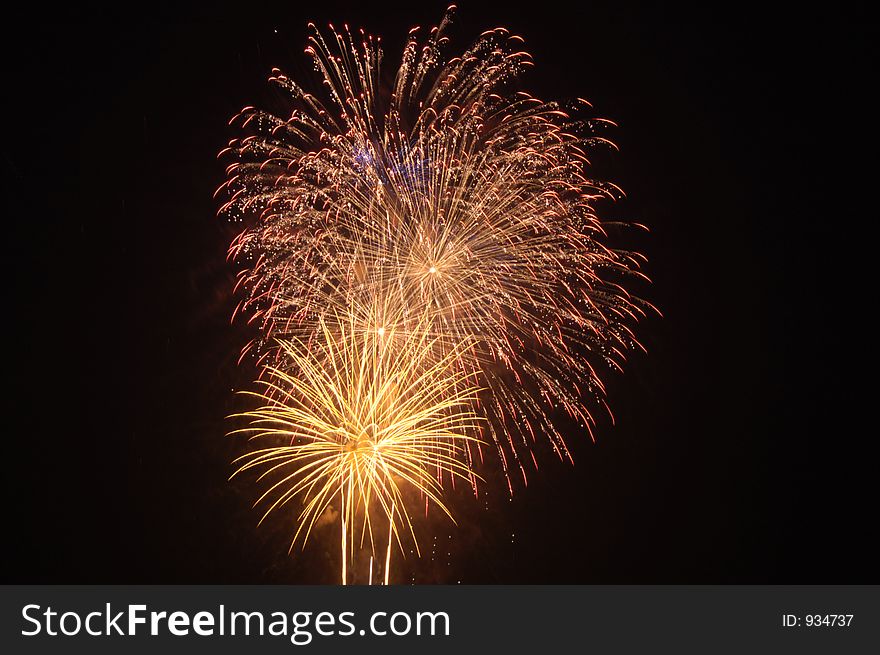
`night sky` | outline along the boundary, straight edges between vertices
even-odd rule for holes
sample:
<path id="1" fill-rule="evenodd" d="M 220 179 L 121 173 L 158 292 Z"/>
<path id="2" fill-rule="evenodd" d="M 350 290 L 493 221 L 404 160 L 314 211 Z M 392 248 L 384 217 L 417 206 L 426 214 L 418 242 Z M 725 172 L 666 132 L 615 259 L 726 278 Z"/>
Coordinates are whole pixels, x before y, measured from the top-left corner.
<path id="1" fill-rule="evenodd" d="M 599 210 L 604 217 L 647 224 L 651 235 L 633 234 L 626 244 L 647 254 L 653 285 L 642 291 L 665 315 L 643 322 L 639 334 L 649 353 L 632 357 L 626 374 L 607 377 L 616 425 L 600 421 L 595 445 L 584 435 L 571 435 L 576 467 L 539 452 L 541 467 L 510 501 L 497 479 L 479 501 L 463 492 L 454 499 L 460 525 L 433 523 L 422 544 L 437 554 L 402 564 L 400 582 L 535 583 L 878 583 L 876 428 L 864 418 L 876 405 L 872 394 L 875 291 L 859 289 L 875 277 L 869 229 L 876 220 L 875 106 L 865 96 L 876 75 L 877 25 L 841 6 L 786 11 L 748 3 L 713 11 L 684 6 L 647 9 L 586 0 L 572 5 L 460 2 L 450 52 L 459 51 L 484 29 L 502 25 L 523 36 L 536 64 L 520 84 L 542 98 L 587 97 L 600 115 L 620 124 L 611 135 L 622 151 L 597 160 L 597 174 L 622 186 L 629 198 Z M 383 37 L 386 75 L 395 69 L 407 29 L 440 21 L 445 3 L 213 3 L 211 9 L 19 9 L 4 25 L 2 170 L 5 289 L 4 508 L 2 583 L 283 583 L 335 581 L 334 541 L 320 539 L 299 557 L 286 556 L 289 528 L 279 517 L 258 529 L 253 487 L 225 482 L 241 443 L 224 436 L 236 396 L 254 374 L 235 361 L 252 332 L 240 320 L 232 324 L 234 269 L 224 260 L 233 229 L 217 216 L 213 193 L 225 175 L 216 153 L 236 134 L 226 123 L 243 105 L 277 106 L 278 96 L 265 81 L 273 65 L 297 79 L 314 79 L 304 48 L 307 22 L 357 25 Z"/>

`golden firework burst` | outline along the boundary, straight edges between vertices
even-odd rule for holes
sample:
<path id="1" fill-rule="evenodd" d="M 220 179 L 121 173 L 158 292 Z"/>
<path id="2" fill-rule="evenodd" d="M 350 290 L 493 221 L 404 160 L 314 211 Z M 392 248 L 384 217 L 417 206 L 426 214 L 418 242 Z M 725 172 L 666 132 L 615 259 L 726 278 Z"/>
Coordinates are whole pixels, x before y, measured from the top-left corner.
<path id="1" fill-rule="evenodd" d="M 338 511 L 342 528 L 342 582 L 347 582 L 347 567 L 356 544 L 376 551 L 375 527 L 387 523 L 386 581 L 393 542 L 403 550 L 402 538 L 407 537 L 418 547 L 411 519 L 413 502 L 429 500 L 451 518 L 441 496 L 444 475 L 474 480 L 474 474 L 463 461 L 461 451 L 466 443 L 477 439 L 479 421 L 470 408 L 477 391 L 460 365 L 457 347 L 437 358 L 436 339 L 425 329 L 399 334 L 394 326 L 366 329 L 351 317 L 336 317 L 332 323 L 322 322 L 314 342 L 281 341 L 279 365 L 267 366 L 261 393 L 245 392 L 261 401 L 259 407 L 235 416 L 248 420 L 249 425 L 232 433 L 248 435 L 251 440 L 272 441 L 276 444 L 254 450 L 239 458 L 235 476 L 255 468 L 261 470 L 258 480 L 268 485 L 256 504 L 268 503 L 263 518 L 296 498 L 302 503 L 290 548 L 300 539 L 304 546 L 320 517 L 330 510 Z"/>

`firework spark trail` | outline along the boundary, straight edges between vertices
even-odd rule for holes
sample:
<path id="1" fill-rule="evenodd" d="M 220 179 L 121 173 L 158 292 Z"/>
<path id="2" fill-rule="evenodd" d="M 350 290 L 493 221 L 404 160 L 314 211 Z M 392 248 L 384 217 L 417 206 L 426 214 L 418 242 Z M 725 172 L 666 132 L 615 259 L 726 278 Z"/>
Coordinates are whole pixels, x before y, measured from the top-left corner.
<path id="1" fill-rule="evenodd" d="M 248 434 L 251 439 L 275 441 L 275 445 L 251 451 L 240 458 L 234 476 L 253 469 L 261 471 L 258 480 L 268 486 L 255 505 L 268 504 L 262 519 L 297 498 L 302 506 L 290 548 L 300 539 L 304 546 L 320 517 L 337 506 L 342 526 L 342 583 L 346 584 L 349 559 L 353 559 L 355 547 L 367 544 L 375 557 L 377 548 L 374 533 L 378 523 L 387 522 L 388 540 L 385 556 L 385 577 L 388 581 L 392 542 L 404 552 L 403 539 L 409 537 L 419 550 L 410 516 L 415 505 L 427 498 L 451 518 L 441 498 L 441 482 L 434 473 L 439 469 L 451 476 L 472 480 L 474 473 L 461 461 L 463 444 L 475 440 L 479 419 L 469 410 L 477 391 L 467 380 L 470 374 L 459 365 L 460 352 L 455 347 L 439 359 L 428 328 L 398 336 L 393 329 L 364 333 L 350 317 L 338 317 L 330 324 L 321 322 L 315 344 L 283 340 L 279 345 L 284 369 L 271 365 L 258 393 L 251 393 L 262 405 L 237 416 L 247 419 L 250 425 L 234 432 Z"/>
<path id="2" fill-rule="evenodd" d="M 601 370 L 620 369 L 627 351 L 639 346 L 631 329 L 650 306 L 627 292 L 626 278 L 638 275 L 641 255 L 609 248 L 604 225 L 594 213 L 596 200 L 621 196 L 619 188 L 589 178 L 588 149 L 611 143 L 600 134 L 607 121 L 572 118 L 587 104 L 579 100 L 567 107 L 511 90 L 511 83 L 532 61 L 520 48 L 522 40 L 501 28 L 485 32 L 462 56 L 443 60 L 449 14 L 424 40 L 412 30 L 390 93 L 381 92 L 379 41 L 361 31 L 354 36 L 347 27 L 326 38 L 315 29 L 306 50 L 325 84 L 321 99 L 276 70 L 270 80 L 288 93 L 293 107 L 286 119 L 249 107 L 233 120 L 249 133 L 223 152 L 236 156 L 222 190 L 230 195 L 221 212 L 247 225 L 230 247 L 230 257 L 244 264 L 239 283 L 246 295 L 239 308 L 260 324 L 263 336 L 250 347 L 271 362 L 274 338 L 294 338 L 307 342 L 336 315 L 368 316 L 376 299 L 416 311 L 428 307 L 439 357 L 466 341 L 462 359 L 486 389 L 478 401 L 509 477 L 511 456 L 525 476 L 522 459 L 537 434 L 545 434 L 559 457 L 570 458 L 566 442 L 550 416 L 561 409 L 592 434 L 595 407 L 605 407 Z"/>

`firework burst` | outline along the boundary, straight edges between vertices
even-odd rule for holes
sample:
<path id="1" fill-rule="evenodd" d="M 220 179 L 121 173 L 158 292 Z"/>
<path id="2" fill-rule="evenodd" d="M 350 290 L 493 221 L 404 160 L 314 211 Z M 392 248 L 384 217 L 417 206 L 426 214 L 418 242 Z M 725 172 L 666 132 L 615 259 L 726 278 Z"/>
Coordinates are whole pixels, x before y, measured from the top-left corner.
<path id="1" fill-rule="evenodd" d="M 379 40 L 360 32 L 333 31 L 328 39 L 315 30 L 306 49 L 323 81 L 323 93 L 312 95 L 276 69 L 270 80 L 290 95 L 291 109 L 284 117 L 249 107 L 233 120 L 248 133 L 223 152 L 236 156 L 222 190 L 230 195 L 221 212 L 246 225 L 231 247 L 229 256 L 244 264 L 239 283 L 245 294 L 239 308 L 260 324 L 262 336 L 248 347 L 261 357 L 274 358 L 273 339 L 294 337 L 307 342 L 333 316 L 362 315 L 378 299 L 395 306 L 428 311 L 439 358 L 461 343 L 469 344 L 460 354 L 463 365 L 480 376 L 481 407 L 510 481 L 511 456 L 525 477 L 523 458 L 539 435 L 546 435 L 559 457 L 571 457 L 552 415 L 564 412 L 592 434 L 595 408 L 605 406 L 601 371 L 620 368 L 628 350 L 639 346 L 631 329 L 649 306 L 626 291 L 626 279 L 639 273 L 640 255 L 610 248 L 594 208 L 597 200 L 621 195 L 617 187 L 590 178 L 587 149 L 611 143 L 600 134 L 607 121 L 576 119 L 586 102 L 546 103 L 513 89 L 512 82 L 531 62 L 519 39 L 503 29 L 488 30 L 461 57 L 444 58 L 449 15 L 423 39 L 412 30 L 390 92 L 381 82 Z"/>
<path id="2" fill-rule="evenodd" d="M 338 511 L 341 523 L 342 583 L 347 583 L 347 563 L 354 558 L 354 548 L 366 545 L 375 556 L 377 540 L 376 527 L 383 524 L 382 535 L 387 534 L 385 565 L 386 584 L 393 542 L 403 551 L 403 538 L 409 538 L 418 547 L 411 519 L 414 503 L 430 501 L 451 518 L 441 498 L 443 474 L 474 480 L 474 475 L 462 461 L 463 444 L 476 439 L 478 421 L 469 408 L 477 394 L 459 363 L 460 352 L 451 347 L 444 357 L 436 357 L 436 344 L 427 329 L 401 334 L 393 327 L 365 332 L 350 317 L 338 317 L 330 324 L 322 322 L 312 343 L 279 342 L 279 365 L 267 367 L 260 393 L 251 393 L 262 406 L 236 416 L 248 419 L 250 426 L 236 431 L 259 441 L 272 441 L 276 444 L 251 451 L 238 459 L 235 476 L 255 468 L 260 471 L 258 481 L 268 486 L 256 504 L 267 504 L 263 518 L 298 497 L 302 505 L 291 547 L 300 539 L 304 545 L 321 517 Z"/>

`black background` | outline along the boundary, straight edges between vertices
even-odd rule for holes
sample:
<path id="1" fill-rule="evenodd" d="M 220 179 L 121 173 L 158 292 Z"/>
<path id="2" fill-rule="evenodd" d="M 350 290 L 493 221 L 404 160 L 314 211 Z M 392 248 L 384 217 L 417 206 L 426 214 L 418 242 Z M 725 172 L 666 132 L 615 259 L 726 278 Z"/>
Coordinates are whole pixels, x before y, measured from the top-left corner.
<path id="1" fill-rule="evenodd" d="M 653 232 L 630 243 L 650 256 L 648 295 L 665 316 L 645 321 L 640 334 L 650 353 L 632 358 L 627 375 L 610 378 L 610 401 L 618 423 L 600 425 L 597 444 L 573 434 L 575 468 L 546 457 L 510 502 L 501 485 L 490 485 L 487 499 L 457 498 L 458 528 L 437 524 L 422 560 L 407 560 L 399 581 L 499 583 L 877 583 L 876 427 L 861 418 L 872 413 L 874 296 L 870 229 L 876 219 L 874 121 L 877 28 L 864 11 L 838 4 L 820 9 L 738 3 L 716 10 L 672 4 L 649 8 L 608 2 L 505 4 L 462 2 L 453 32 L 455 51 L 489 26 L 503 25 L 522 35 L 537 64 L 522 84 L 542 97 L 585 97 L 620 126 L 612 135 L 622 151 L 600 164 L 600 172 L 626 189 L 628 200 L 603 209 L 606 216 L 646 223 Z M 387 71 L 393 69 L 409 26 L 436 24 L 444 3 L 211 3 L 210 8 L 18 8 L 2 27 L 3 119 L 2 155 L 6 393 L 3 426 L 3 582 L 102 583 L 334 582 L 331 538 L 290 559 L 285 553 L 288 528 L 279 520 L 257 529 L 253 488 L 225 482 L 238 444 L 224 436 L 235 390 L 247 386 L 251 373 L 236 366 L 237 353 L 250 334 L 241 321 L 231 325 L 233 270 L 224 261 L 231 230 L 216 214 L 212 194 L 224 177 L 215 153 L 235 134 L 225 122 L 244 105 L 275 102 L 265 79 L 273 65 L 300 79 L 313 75 L 303 50 L 307 21 L 347 23 L 384 36 Z"/>

